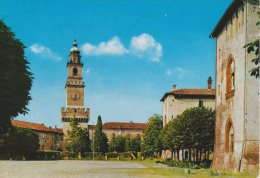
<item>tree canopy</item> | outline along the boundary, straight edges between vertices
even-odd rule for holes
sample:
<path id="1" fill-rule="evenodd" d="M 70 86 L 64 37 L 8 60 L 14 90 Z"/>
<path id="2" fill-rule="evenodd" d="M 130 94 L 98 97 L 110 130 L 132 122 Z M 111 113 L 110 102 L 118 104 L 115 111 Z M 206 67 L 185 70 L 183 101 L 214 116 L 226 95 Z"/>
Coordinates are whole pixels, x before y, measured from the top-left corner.
<path id="1" fill-rule="evenodd" d="M 141 151 L 141 140 L 140 136 L 137 136 L 131 139 L 127 139 L 126 141 L 126 145 L 125 147 L 126 151 L 139 152 Z"/>
<path id="2" fill-rule="evenodd" d="M 39 137 L 37 133 L 29 129 L 21 128 L 12 126 L 8 131 L 6 134 L 2 134 L 0 137 L 0 150 L 1 156 L 5 157 L 6 159 L 15 157 L 16 156 L 23 156 L 27 159 L 31 159 L 35 158 L 36 152 L 39 148 Z"/>
<path id="3" fill-rule="evenodd" d="M 128 138 L 119 135 L 119 136 L 113 138 L 109 146 L 109 150 L 112 152 L 116 151 L 117 152 L 124 152 L 126 147 L 126 139 Z"/>
<path id="4" fill-rule="evenodd" d="M 66 147 L 67 150 L 72 151 L 76 153 L 82 152 L 81 153 L 83 156 L 85 152 L 90 152 L 91 150 L 90 146 L 91 144 L 89 137 L 89 134 L 87 129 L 83 129 L 77 125 L 79 125 L 79 124 L 74 115 L 72 119 L 71 118 L 70 127 L 72 128 L 71 131 L 67 131 L 68 138 L 67 139 L 69 142 L 67 146 Z"/>
<path id="5" fill-rule="evenodd" d="M 194 108 L 189 108 L 165 125 L 162 131 L 162 141 L 164 149 L 168 149 L 172 151 L 176 149 L 189 149 L 194 148 L 197 150 L 205 149 L 204 150 L 214 150 L 214 139 L 215 111 L 210 108 L 200 107 L 192 107 Z"/>
<path id="6" fill-rule="evenodd" d="M 104 155 L 107 151 L 108 153 L 108 139 L 104 132 L 103 133 L 103 128 L 101 116 L 98 116 L 97 121 L 97 122 L 94 134 L 94 146 L 95 152 L 102 152 Z"/>
<path id="7" fill-rule="evenodd" d="M 141 150 L 147 155 L 152 155 L 156 152 L 159 153 L 162 151 L 161 132 L 163 125 L 162 116 L 158 115 L 159 114 L 154 114 L 154 116 L 150 117 L 148 121 L 148 125 L 147 127 L 144 131 L 143 140 L 143 142 L 141 146 Z"/>
<path id="8" fill-rule="evenodd" d="M 10 27 L 6 26 L 2 19 L 0 22 L 0 64 L 0 100 L 1 105 L 0 110 L 0 133 L 6 132 L 11 125 L 10 118 L 15 117 L 19 114 L 25 114 L 30 110 L 26 107 L 31 99 L 29 91 L 30 91 L 32 84 L 32 74 L 29 70 L 29 63 L 24 55 L 24 48 L 26 48 L 20 40 L 16 38 Z"/>

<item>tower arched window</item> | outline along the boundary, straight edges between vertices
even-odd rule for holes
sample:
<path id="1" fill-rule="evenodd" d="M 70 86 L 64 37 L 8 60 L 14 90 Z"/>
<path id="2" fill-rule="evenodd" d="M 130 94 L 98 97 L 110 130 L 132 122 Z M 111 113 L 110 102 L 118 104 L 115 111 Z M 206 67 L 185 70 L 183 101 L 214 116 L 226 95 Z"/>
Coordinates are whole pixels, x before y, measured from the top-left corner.
<path id="1" fill-rule="evenodd" d="M 73 68 L 73 75 L 76 76 L 78 75 L 78 69 L 77 68 Z"/>
<path id="2" fill-rule="evenodd" d="M 226 88 L 227 98 L 229 98 L 233 96 L 234 95 L 235 85 L 235 64 L 234 59 L 232 55 L 230 55 L 229 60 L 228 58 L 226 77 Z"/>
<path id="3" fill-rule="evenodd" d="M 226 131 L 225 135 L 226 133 L 225 145 L 225 149 L 227 153 L 233 153 L 234 151 L 234 130 L 232 120 L 229 118 L 226 125 Z"/>

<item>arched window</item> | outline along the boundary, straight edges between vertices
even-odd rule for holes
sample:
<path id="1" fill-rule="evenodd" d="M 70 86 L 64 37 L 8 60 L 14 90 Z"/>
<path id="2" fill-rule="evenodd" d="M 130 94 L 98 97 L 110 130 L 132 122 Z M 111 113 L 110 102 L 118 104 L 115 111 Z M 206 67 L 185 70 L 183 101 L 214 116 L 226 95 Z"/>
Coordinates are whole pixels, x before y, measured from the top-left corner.
<path id="1" fill-rule="evenodd" d="M 226 134 L 225 145 L 225 149 L 227 153 L 233 153 L 234 149 L 234 132 L 233 123 L 231 119 L 229 118 L 227 121 L 226 125 L 226 129 L 225 134 Z"/>
<path id="2" fill-rule="evenodd" d="M 78 69 L 77 68 L 73 68 L 73 75 L 77 76 L 78 74 Z"/>
<path id="3" fill-rule="evenodd" d="M 235 65 L 234 60 L 232 55 L 231 54 L 228 60 L 227 67 L 227 74 L 226 78 L 227 76 L 226 87 L 227 93 L 235 89 Z"/>

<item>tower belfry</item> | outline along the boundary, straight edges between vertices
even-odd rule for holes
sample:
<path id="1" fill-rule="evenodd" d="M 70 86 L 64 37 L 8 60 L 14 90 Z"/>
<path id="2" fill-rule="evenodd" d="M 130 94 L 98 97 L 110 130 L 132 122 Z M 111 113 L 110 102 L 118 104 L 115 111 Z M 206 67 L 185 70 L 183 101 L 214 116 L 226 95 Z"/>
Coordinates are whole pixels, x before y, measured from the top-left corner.
<path id="1" fill-rule="evenodd" d="M 80 49 L 77 48 L 77 45 L 76 40 L 72 43 L 73 47 L 70 50 L 69 60 L 67 64 L 68 72 L 68 76 L 67 81 L 65 86 L 66 90 L 66 108 L 62 107 L 61 110 L 61 121 L 63 124 L 63 128 L 64 138 L 68 137 L 67 136 L 67 130 L 71 129 L 69 125 L 70 121 L 74 114 L 82 129 L 83 128 L 87 128 L 88 126 L 89 117 L 90 111 L 88 107 L 85 111 L 84 104 L 84 89 L 85 85 L 83 81 L 82 80 L 82 72 L 83 64 L 81 61 Z"/>

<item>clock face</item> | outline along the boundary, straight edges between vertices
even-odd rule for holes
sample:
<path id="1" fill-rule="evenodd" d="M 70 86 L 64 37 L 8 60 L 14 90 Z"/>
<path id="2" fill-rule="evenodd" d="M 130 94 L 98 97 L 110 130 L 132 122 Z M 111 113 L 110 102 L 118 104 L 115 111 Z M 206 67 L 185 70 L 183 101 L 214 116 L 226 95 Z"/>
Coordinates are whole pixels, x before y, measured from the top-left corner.
<path id="1" fill-rule="evenodd" d="M 76 101 L 80 99 L 81 97 L 81 96 L 78 92 L 74 91 L 72 92 L 71 92 L 70 96 L 73 101 Z"/>

